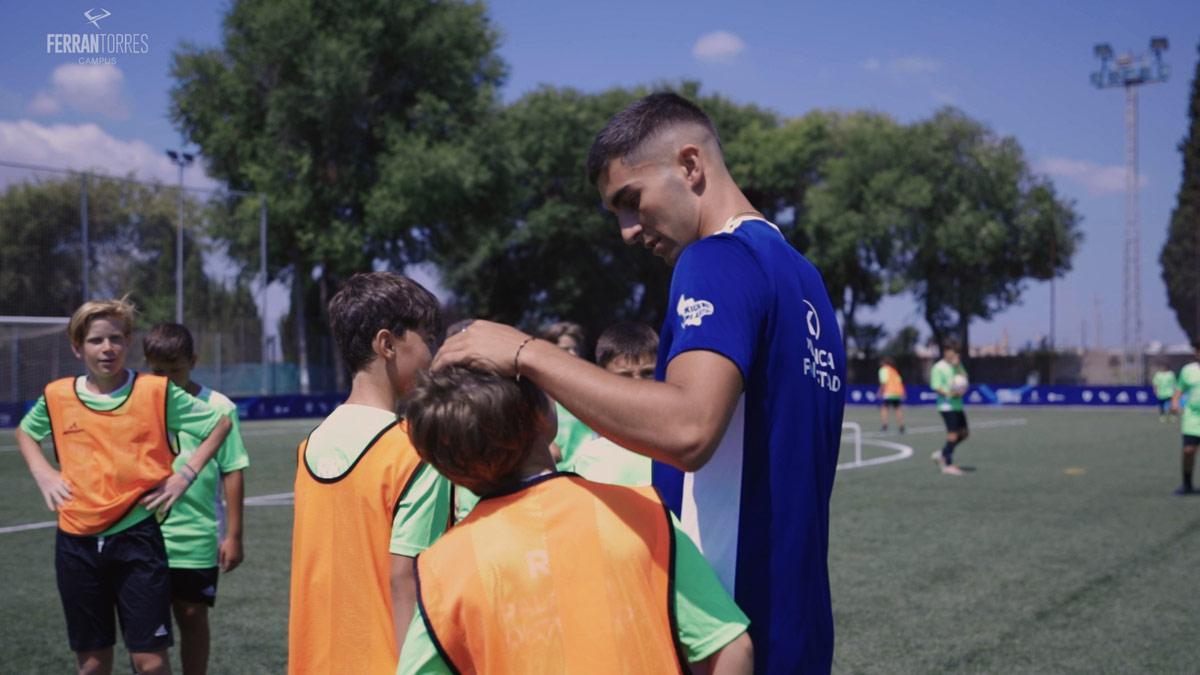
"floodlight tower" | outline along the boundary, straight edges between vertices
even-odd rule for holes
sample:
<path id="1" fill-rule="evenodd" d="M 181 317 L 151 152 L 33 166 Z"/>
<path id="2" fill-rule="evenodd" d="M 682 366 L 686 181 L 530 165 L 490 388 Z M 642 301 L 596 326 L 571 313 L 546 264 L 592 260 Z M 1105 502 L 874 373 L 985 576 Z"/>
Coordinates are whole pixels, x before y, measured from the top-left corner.
<path id="1" fill-rule="evenodd" d="M 1140 284 L 1140 250 L 1137 95 L 1137 86 L 1167 81 L 1170 69 L 1161 57 L 1168 48 L 1168 40 L 1164 37 L 1153 37 L 1150 42 L 1152 57 L 1127 53 L 1115 57 L 1112 47 L 1107 43 L 1096 44 L 1093 54 L 1100 59 L 1100 70 L 1091 74 L 1091 81 L 1098 89 L 1123 87 L 1125 91 L 1125 236 L 1123 256 L 1123 276 L 1124 280 L 1122 313 L 1123 371 L 1132 354 L 1139 382 L 1144 376 L 1142 365 L 1143 356 Z"/>
<path id="2" fill-rule="evenodd" d="M 178 211 L 178 222 L 176 244 L 176 322 L 182 324 L 184 320 L 183 315 L 183 283 L 184 273 L 183 254 L 184 238 L 183 234 L 184 222 L 184 199 L 183 176 L 184 169 L 195 161 L 194 155 L 182 151 L 167 150 L 166 154 L 179 169 L 178 176 L 179 196 Z"/>

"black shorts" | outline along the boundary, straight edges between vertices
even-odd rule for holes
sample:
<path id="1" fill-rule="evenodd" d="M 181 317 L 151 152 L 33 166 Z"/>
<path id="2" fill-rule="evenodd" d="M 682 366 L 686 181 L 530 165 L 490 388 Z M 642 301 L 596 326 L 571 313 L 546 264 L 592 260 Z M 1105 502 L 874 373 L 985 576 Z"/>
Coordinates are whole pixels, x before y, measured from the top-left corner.
<path id="1" fill-rule="evenodd" d="M 173 600 L 191 603 L 202 604 L 213 607 L 215 603 L 218 581 L 218 566 L 204 569 L 170 568 L 171 594 Z"/>
<path id="2" fill-rule="evenodd" d="M 57 530 L 55 558 L 57 583 L 66 619 L 70 648 L 77 652 L 105 649 L 115 645 L 114 605 L 119 619 L 126 648 L 131 652 L 156 652 L 173 646 L 170 606 L 171 596 L 166 552 L 159 525 L 153 516 L 110 537 L 80 536 Z"/>
<path id="3" fill-rule="evenodd" d="M 955 432 L 968 429 L 967 419 L 964 411 L 941 411 L 940 413 L 944 421 L 947 432 Z"/>
<path id="4" fill-rule="evenodd" d="M 883 401 L 883 405 L 894 409 L 898 409 L 902 403 L 902 399 L 894 398 L 884 398 Z"/>
<path id="5" fill-rule="evenodd" d="M 1160 407 L 1160 413 L 1165 414 L 1169 412 L 1173 398 L 1167 398 L 1165 399 L 1158 399 L 1159 409 Z"/>
<path id="6" fill-rule="evenodd" d="M 1184 434 L 1182 437 L 1182 446 L 1200 446 L 1200 436 Z"/>

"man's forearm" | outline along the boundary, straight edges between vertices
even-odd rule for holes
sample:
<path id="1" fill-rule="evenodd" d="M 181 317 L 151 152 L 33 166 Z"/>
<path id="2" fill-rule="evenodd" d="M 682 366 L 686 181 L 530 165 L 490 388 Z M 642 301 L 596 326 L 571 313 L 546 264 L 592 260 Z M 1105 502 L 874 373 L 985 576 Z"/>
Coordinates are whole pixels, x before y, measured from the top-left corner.
<path id="1" fill-rule="evenodd" d="M 595 431 L 628 449 L 686 470 L 695 470 L 706 461 L 720 439 L 740 391 L 740 378 L 719 392 L 698 391 L 709 384 L 692 372 L 680 376 L 689 379 L 682 383 L 672 382 L 673 371 L 668 373 L 668 382 L 634 380 L 613 374 L 583 360 L 569 355 L 547 342 L 538 340 L 530 343 L 523 351 L 520 359 L 522 376 L 528 377 Z M 694 354 L 689 353 L 676 358 L 685 361 Z M 736 391 L 726 391 L 731 385 Z M 706 352 L 712 358 L 721 358 Z"/>

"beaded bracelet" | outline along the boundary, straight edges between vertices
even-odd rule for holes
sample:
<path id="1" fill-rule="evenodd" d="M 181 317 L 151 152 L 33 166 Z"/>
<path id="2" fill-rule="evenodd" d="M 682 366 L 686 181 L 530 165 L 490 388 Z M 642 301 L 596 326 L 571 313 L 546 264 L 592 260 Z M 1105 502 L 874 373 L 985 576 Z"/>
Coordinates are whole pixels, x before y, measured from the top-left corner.
<path id="1" fill-rule="evenodd" d="M 519 357 L 521 352 L 525 347 L 528 344 L 536 338 L 533 336 L 527 336 L 523 342 L 519 346 L 514 355 L 514 364 L 515 378 L 518 383 L 521 379 L 521 375 L 519 367 Z"/>

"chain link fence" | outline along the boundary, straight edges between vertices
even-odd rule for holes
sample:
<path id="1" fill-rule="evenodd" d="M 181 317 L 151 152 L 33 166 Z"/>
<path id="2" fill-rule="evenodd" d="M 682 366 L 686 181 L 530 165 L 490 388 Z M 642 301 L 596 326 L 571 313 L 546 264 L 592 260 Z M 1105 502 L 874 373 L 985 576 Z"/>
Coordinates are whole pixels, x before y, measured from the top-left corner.
<path id="1" fill-rule="evenodd" d="M 38 396 L 47 381 L 83 372 L 65 334 L 67 318 L 84 300 L 127 296 L 138 307 L 137 328 L 128 358 L 129 368 L 144 369 L 140 338 L 154 323 L 180 320 L 193 332 L 199 359 L 193 378 L 230 395 L 281 394 L 299 392 L 298 368 L 283 362 L 279 333 L 290 295 L 287 285 L 277 281 L 264 285 L 268 212 L 260 195 L 232 191 L 187 188 L 155 182 L 11 163 L 0 162 L 0 402 L 30 401 Z"/>

